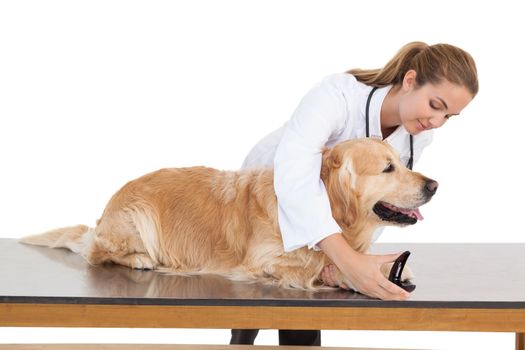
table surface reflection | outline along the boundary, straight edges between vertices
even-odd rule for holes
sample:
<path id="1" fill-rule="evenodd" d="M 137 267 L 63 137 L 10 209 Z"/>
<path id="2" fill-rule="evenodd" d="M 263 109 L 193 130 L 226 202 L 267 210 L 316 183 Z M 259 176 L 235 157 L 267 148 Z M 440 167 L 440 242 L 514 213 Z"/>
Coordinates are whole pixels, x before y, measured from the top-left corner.
<path id="1" fill-rule="evenodd" d="M 408 301 L 400 302 L 372 299 L 358 293 L 337 289 L 324 290 L 316 292 L 286 289 L 254 283 L 233 282 L 215 275 L 183 276 L 164 274 L 153 271 L 139 271 L 116 265 L 90 266 L 80 256 L 65 249 L 54 249 L 24 245 L 13 239 L 0 239 L 0 303 L 147 305 L 191 305 L 288 306 L 388 307 L 425 308 L 525 308 L 525 244 L 422 244 L 418 243 L 376 244 L 371 253 L 392 253 L 408 250 L 412 252 L 408 263 L 414 272 L 417 287 Z"/>

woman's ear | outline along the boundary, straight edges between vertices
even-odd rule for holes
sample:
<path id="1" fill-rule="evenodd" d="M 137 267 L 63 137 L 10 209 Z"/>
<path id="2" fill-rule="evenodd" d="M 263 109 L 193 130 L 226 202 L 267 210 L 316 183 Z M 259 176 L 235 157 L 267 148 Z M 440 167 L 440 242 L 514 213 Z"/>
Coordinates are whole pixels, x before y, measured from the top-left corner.
<path id="1" fill-rule="evenodd" d="M 402 88 L 405 92 L 409 91 L 415 87 L 416 85 L 416 79 L 417 73 L 415 70 L 411 69 L 412 70 L 407 71 L 403 79 Z"/>

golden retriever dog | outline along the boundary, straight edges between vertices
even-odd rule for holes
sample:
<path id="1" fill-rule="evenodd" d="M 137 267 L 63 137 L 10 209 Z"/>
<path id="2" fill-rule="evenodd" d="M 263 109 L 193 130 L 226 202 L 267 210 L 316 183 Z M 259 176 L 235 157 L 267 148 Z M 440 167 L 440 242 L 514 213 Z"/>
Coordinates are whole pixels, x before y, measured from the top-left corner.
<path id="1" fill-rule="evenodd" d="M 277 217 L 277 201 L 273 184 L 273 170 L 269 168 L 247 169 L 236 171 L 222 171 L 205 167 L 162 169 L 145 175 L 126 184 L 111 198 L 95 228 L 82 225 L 57 229 L 38 235 L 21 238 L 23 243 L 53 247 L 64 247 L 81 254 L 89 263 L 95 265 L 111 262 L 137 269 L 153 269 L 182 274 L 217 274 L 236 280 L 276 283 L 280 286 L 315 290 L 323 285 L 319 276 L 324 266 L 331 263 L 324 253 L 306 247 L 289 252 L 284 252 Z M 353 249 L 363 253 L 367 251 L 372 241 L 372 233 L 377 227 L 387 225 L 412 225 L 422 218 L 417 208 L 429 201 L 437 189 L 437 182 L 406 168 L 393 148 L 384 142 L 372 139 L 361 139 L 343 142 L 330 149 L 323 148 L 321 178 L 327 190 L 334 218 L 341 228 L 342 234 Z M 337 281 L 352 285 L 338 270 Z"/>

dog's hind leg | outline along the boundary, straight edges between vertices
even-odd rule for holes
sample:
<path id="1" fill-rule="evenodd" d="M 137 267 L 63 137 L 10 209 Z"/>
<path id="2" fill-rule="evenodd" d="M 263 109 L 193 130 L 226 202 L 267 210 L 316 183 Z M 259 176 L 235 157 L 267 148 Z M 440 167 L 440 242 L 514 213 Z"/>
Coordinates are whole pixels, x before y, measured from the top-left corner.
<path id="1" fill-rule="evenodd" d="M 141 218 L 137 218 L 136 212 L 132 210 L 121 210 L 110 213 L 105 212 L 103 216 L 99 221 L 95 231 L 95 236 L 92 248 L 87 257 L 88 261 L 93 264 L 99 264 L 107 262 L 111 262 L 137 269 L 154 269 L 158 264 L 157 256 L 158 248 L 156 240 L 152 238 L 145 242 L 143 238 L 152 236 L 156 238 L 156 232 L 142 232 L 149 228 L 154 230 L 154 224 L 147 224 L 144 222 L 149 222 L 146 214 Z"/>
<path id="2" fill-rule="evenodd" d="M 146 270 L 150 270 L 155 269 L 156 265 L 155 264 L 148 254 L 138 253 L 132 253 L 127 255 L 121 256 L 113 256 L 111 259 L 112 262 L 122 265 L 130 267 L 134 269 Z"/>

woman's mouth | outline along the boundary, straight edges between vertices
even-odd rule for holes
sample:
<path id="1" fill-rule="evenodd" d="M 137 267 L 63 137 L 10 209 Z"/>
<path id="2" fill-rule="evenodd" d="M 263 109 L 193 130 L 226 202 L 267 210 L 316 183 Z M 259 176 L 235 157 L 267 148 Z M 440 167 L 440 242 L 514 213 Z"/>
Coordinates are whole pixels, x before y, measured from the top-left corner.
<path id="1" fill-rule="evenodd" d="M 422 131 L 429 129 L 426 127 L 425 126 L 425 125 L 420 122 L 422 121 L 417 120 L 419 124 L 419 129 Z"/>

